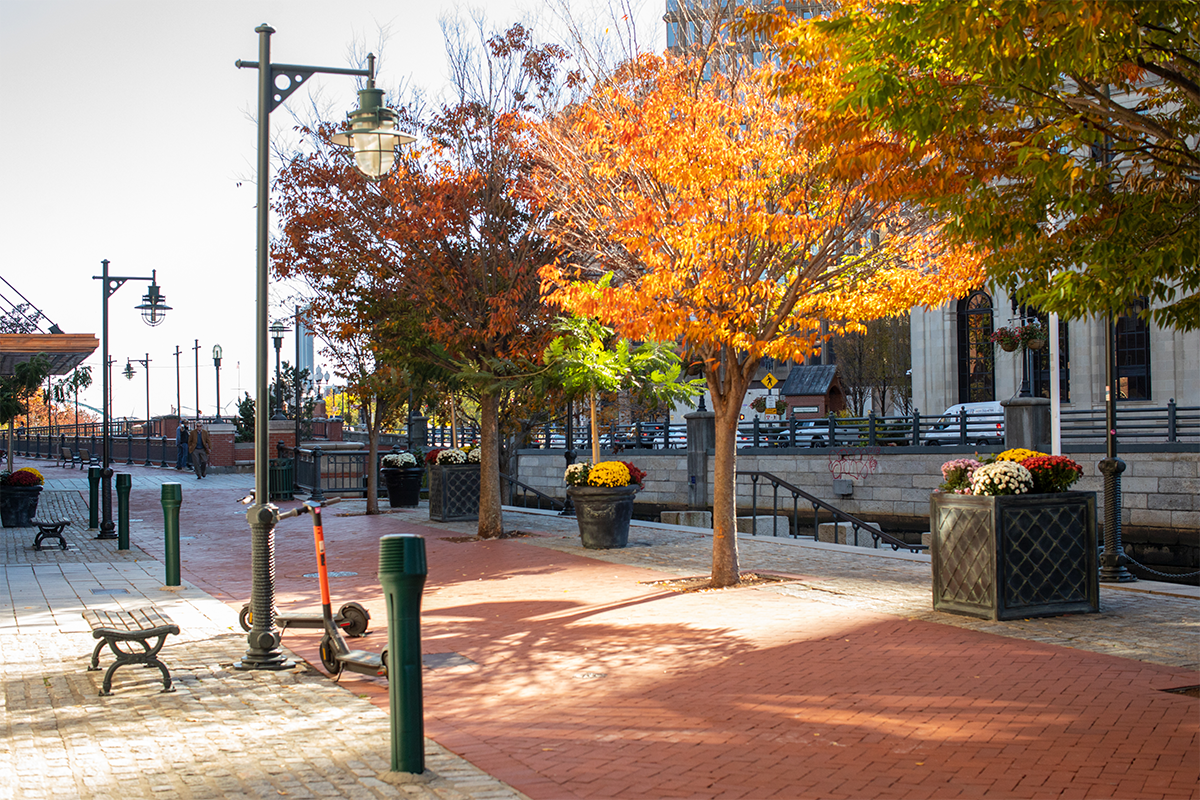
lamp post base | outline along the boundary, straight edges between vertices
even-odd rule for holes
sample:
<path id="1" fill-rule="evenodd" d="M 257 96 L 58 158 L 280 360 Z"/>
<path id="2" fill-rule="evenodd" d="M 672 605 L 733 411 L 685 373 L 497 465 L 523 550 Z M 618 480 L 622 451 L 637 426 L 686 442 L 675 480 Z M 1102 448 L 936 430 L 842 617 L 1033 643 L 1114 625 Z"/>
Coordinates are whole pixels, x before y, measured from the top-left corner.
<path id="1" fill-rule="evenodd" d="M 115 471 L 110 467 L 105 467 L 100 471 L 101 483 L 101 506 L 102 520 L 99 526 L 99 532 L 95 539 L 100 540 L 114 540 L 119 538 L 116 530 L 116 526 L 112 518 L 112 498 L 111 494 L 112 486 L 111 481 Z"/>
<path id="2" fill-rule="evenodd" d="M 1100 558 L 1099 581 L 1104 582 L 1133 582 L 1139 579 L 1127 570 L 1128 559 L 1124 552 L 1121 540 L 1121 483 L 1120 476 L 1126 467 L 1125 463 L 1117 457 L 1102 459 L 1097 466 L 1104 479 L 1104 551 Z"/>
<path id="3" fill-rule="evenodd" d="M 274 623 L 274 551 L 273 542 L 274 530 L 279 518 L 277 508 L 268 504 L 256 504 L 250 508 L 247 518 L 251 528 L 252 558 L 252 592 L 251 599 L 252 627 L 247 636 L 248 648 L 241 661 L 233 665 L 240 670 L 264 669 L 269 670 L 283 670 L 292 668 L 295 664 L 288 659 L 280 648 L 281 636 Z"/>

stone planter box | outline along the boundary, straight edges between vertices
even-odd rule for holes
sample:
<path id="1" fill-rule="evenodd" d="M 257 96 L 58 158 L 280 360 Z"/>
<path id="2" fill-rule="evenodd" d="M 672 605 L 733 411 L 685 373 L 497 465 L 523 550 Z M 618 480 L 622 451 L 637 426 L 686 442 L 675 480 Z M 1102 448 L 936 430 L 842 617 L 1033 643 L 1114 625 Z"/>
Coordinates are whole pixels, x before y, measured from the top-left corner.
<path id="1" fill-rule="evenodd" d="M 622 487 L 573 486 L 568 488 L 567 493 L 574 505 L 577 522 L 583 546 L 590 549 L 609 549 L 622 548 L 627 545 L 630 522 L 632 518 L 633 502 L 638 487 L 634 485 Z"/>
<path id="2" fill-rule="evenodd" d="M 444 522 L 477 519 L 479 513 L 480 481 L 480 464 L 457 464 L 455 465 L 434 465 L 429 468 L 429 520 Z"/>
<path id="3" fill-rule="evenodd" d="M 1030 494 L 992 497 L 933 493 L 930 500 L 931 541 L 934 610 L 998 620 L 1099 611 L 1099 598 L 1095 492 L 1068 492 L 1056 494 Z"/>
<path id="4" fill-rule="evenodd" d="M 397 468 L 385 467 L 380 470 L 382 479 L 386 487 L 388 496 L 389 506 L 395 508 L 406 507 L 411 508 L 419 505 L 421 486 L 425 470 L 418 467 L 407 467 Z"/>

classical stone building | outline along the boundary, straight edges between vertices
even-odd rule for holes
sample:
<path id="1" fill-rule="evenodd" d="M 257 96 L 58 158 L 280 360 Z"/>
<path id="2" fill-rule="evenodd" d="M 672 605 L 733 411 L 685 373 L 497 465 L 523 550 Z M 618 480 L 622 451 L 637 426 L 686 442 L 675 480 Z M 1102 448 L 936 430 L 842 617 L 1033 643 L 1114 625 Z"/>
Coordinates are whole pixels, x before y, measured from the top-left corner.
<path id="1" fill-rule="evenodd" d="M 1024 372 L 1022 352 L 1006 353 L 988 338 L 997 327 L 1021 325 L 1021 317 L 1002 288 L 986 287 L 934 310 L 914 309 L 911 316 L 913 404 L 924 415 L 938 414 L 955 403 L 1007 399 L 1019 393 Z M 1116 348 L 1118 407 L 1163 407 L 1172 399 L 1182 406 L 1200 406 L 1200 332 L 1169 331 L 1129 315 L 1116 320 Z M 1089 318 L 1060 322 L 1060 395 L 1064 409 L 1102 408 L 1105 402 L 1105 321 Z M 1045 397 L 1051 396 L 1048 346 L 1033 356 L 1030 373 L 1032 395 Z"/>

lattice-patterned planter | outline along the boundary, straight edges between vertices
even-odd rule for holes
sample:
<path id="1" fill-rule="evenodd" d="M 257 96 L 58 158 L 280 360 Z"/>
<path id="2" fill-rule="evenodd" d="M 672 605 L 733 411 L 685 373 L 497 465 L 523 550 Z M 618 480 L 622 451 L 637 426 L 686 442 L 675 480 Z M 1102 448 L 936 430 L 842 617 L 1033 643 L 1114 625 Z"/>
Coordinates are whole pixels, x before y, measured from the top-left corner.
<path id="1" fill-rule="evenodd" d="M 1055 494 L 1030 494 L 992 497 L 948 494 L 931 495 L 930 520 L 932 539 L 933 597 L 935 610 L 997 620 L 1099 611 L 1099 599 L 1095 492 L 1068 492 Z"/>
<path id="2" fill-rule="evenodd" d="M 480 482 L 480 464 L 432 465 L 429 470 L 429 520 L 444 522 L 477 519 L 479 514 Z"/>

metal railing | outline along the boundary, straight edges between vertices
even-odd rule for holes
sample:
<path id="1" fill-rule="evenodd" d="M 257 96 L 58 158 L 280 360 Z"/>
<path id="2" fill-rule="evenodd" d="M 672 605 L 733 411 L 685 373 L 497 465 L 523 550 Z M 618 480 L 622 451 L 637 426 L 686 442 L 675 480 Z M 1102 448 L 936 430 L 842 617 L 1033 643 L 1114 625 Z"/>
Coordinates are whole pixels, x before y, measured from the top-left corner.
<path id="1" fill-rule="evenodd" d="M 518 506 L 525 508 L 532 508 L 542 509 L 544 502 L 549 510 L 562 511 L 565 506 L 564 501 L 556 498 L 502 472 L 500 476 L 503 505 Z M 521 503 L 516 502 L 519 496 Z M 533 497 L 533 504 L 529 501 Z"/>
<path id="2" fill-rule="evenodd" d="M 778 518 L 780 495 L 781 490 L 790 494 L 792 506 L 790 518 L 789 533 L 793 538 L 799 538 L 799 502 L 802 497 L 813 508 L 813 540 L 819 541 L 820 514 L 823 510 L 836 521 L 850 524 L 857 540 L 860 529 L 870 534 L 876 549 L 882 543 L 897 551 L 903 549 L 918 553 L 929 549 L 925 545 L 908 543 L 855 516 L 841 510 L 769 472 L 761 471 L 738 472 L 738 479 L 749 478 L 751 482 L 752 535 L 756 536 L 759 511 L 758 492 L 760 479 L 771 484 L 771 506 L 773 518 Z M 772 523 L 772 536 L 779 536 L 776 526 Z M 739 508 L 739 513 L 745 509 Z"/>

